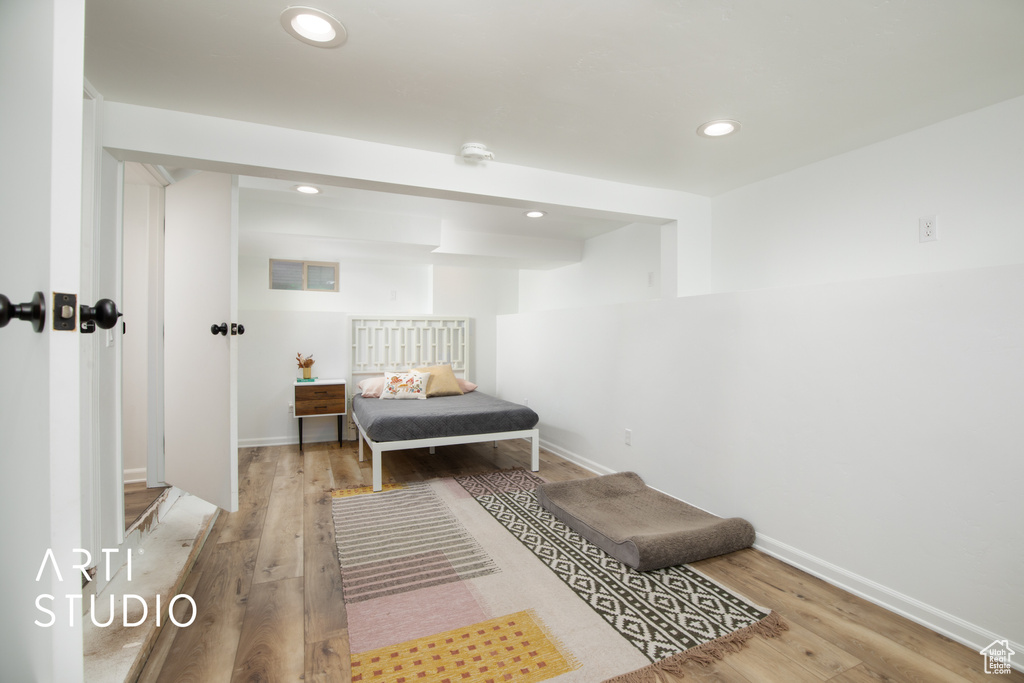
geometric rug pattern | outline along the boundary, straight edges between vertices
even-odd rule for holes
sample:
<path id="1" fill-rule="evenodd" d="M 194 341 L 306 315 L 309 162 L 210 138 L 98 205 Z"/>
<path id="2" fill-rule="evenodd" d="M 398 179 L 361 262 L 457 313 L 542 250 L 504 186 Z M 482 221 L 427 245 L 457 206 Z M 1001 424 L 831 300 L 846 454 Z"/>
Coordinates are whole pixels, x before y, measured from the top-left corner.
<path id="1" fill-rule="evenodd" d="M 347 618 L 353 681 L 507 683 L 585 683 L 658 681 L 660 672 L 678 672 L 688 660 L 711 661 L 739 648 L 752 635 L 773 636 L 786 627 L 776 617 L 685 565 L 642 573 L 623 565 L 557 520 L 537 502 L 536 487 L 543 480 L 523 469 L 413 483 L 375 494 L 366 487 L 332 494 L 332 505 Z"/>
<path id="2" fill-rule="evenodd" d="M 418 483 L 394 490 L 382 496 L 364 495 L 333 498 L 333 512 L 346 603 L 356 602 L 473 578 L 498 570 L 459 521 L 426 484 Z"/>
<path id="3" fill-rule="evenodd" d="M 577 666 L 561 650 L 529 610 L 465 627 L 352 656 L 352 681 L 393 681 L 397 683 L 410 683 L 414 681 L 438 680 L 442 683 L 461 681 L 467 683 L 492 683 L 514 679 L 523 683 L 538 683 L 573 670 Z"/>
<path id="4" fill-rule="evenodd" d="M 521 470 L 455 478 L 485 509 L 611 626 L 653 662 L 750 626 L 768 617 L 768 613 L 727 590 L 690 567 L 683 565 L 645 572 L 638 572 L 612 557 L 557 519 L 538 503 L 535 488 L 544 481 L 529 472 Z"/>

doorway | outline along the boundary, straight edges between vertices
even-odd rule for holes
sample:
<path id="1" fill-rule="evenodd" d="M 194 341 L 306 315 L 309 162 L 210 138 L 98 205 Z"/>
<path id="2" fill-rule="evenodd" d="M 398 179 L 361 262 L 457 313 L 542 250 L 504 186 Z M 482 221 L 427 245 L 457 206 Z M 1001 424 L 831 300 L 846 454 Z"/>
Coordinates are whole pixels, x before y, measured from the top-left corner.
<path id="1" fill-rule="evenodd" d="M 121 336 L 122 350 L 121 390 L 122 394 L 122 472 L 124 496 L 124 523 L 126 531 L 142 521 L 146 512 L 155 506 L 169 487 L 163 481 L 162 465 L 163 453 L 163 255 L 164 187 L 167 183 L 155 169 L 141 163 L 125 162 L 122 207 L 122 308 L 124 315 L 115 331 Z"/>

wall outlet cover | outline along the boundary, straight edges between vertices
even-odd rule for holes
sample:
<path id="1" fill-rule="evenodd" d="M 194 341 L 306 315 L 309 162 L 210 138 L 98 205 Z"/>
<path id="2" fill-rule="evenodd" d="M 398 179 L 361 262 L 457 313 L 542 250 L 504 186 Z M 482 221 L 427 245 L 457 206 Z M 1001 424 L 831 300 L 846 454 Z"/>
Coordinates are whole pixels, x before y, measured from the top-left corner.
<path id="1" fill-rule="evenodd" d="M 935 241 L 938 239 L 937 232 L 937 217 L 933 215 L 919 218 L 919 242 Z"/>

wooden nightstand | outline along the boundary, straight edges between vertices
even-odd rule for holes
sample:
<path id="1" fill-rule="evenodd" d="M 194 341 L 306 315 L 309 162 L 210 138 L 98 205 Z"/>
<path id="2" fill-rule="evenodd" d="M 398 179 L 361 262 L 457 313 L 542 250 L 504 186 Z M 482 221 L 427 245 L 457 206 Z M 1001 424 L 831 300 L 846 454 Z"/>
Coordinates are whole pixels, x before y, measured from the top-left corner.
<path id="1" fill-rule="evenodd" d="M 337 416 L 338 434 L 339 445 L 341 445 L 343 430 L 343 422 L 346 412 L 346 382 L 342 379 L 317 379 L 313 381 L 294 381 L 294 416 L 299 420 L 299 438 L 300 452 L 302 448 L 302 423 L 304 417 L 324 416 Z"/>

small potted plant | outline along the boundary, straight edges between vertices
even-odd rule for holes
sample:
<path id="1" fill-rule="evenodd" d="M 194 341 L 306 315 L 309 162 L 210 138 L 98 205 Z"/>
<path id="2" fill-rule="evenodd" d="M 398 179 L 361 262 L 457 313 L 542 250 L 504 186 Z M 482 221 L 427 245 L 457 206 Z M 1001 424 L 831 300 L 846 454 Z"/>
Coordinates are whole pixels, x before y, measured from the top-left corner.
<path id="1" fill-rule="evenodd" d="M 302 369 L 303 379 L 311 379 L 311 368 L 315 362 L 312 357 L 312 353 L 308 356 L 304 356 L 301 354 L 297 354 L 298 367 Z"/>

